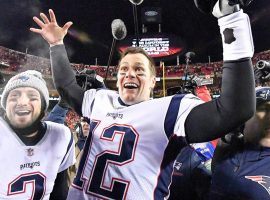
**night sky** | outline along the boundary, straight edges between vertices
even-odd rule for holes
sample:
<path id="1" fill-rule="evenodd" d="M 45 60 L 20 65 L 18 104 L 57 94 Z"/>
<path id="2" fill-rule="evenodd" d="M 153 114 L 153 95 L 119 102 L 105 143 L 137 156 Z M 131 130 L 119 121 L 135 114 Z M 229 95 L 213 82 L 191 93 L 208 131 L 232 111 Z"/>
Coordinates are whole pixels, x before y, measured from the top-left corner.
<path id="1" fill-rule="evenodd" d="M 48 58 L 48 45 L 40 36 L 29 31 L 29 27 L 37 27 L 31 17 L 38 16 L 40 12 L 48 13 L 48 9 L 51 8 L 55 11 L 58 22 L 61 25 L 68 21 L 72 21 L 74 23 L 70 31 L 77 34 L 68 34 L 65 39 L 65 42 L 71 62 L 89 64 L 94 64 L 97 57 L 98 65 L 106 65 L 109 56 L 110 48 L 112 42 L 111 25 L 112 20 L 118 18 L 122 19 L 127 26 L 128 36 L 134 35 L 134 28 L 132 6 L 128 0 L 51 0 L 0 0 L 0 45 L 23 52 L 27 49 L 28 53 Z M 192 51 L 196 53 L 195 62 L 207 62 L 210 55 L 212 61 L 222 60 L 222 50 L 220 37 L 216 19 L 212 16 L 206 15 L 199 12 L 196 8 L 192 0 L 145 0 L 142 4 L 137 7 L 138 11 L 139 30 L 141 33 L 141 8 L 146 7 L 154 7 L 158 6 L 162 8 L 162 32 L 167 33 L 174 34 L 186 43 L 186 51 Z M 250 6 L 244 10 L 250 15 L 256 52 L 270 49 L 270 0 L 254 0 Z M 149 29 L 151 34 L 157 32 L 157 26 L 152 25 Z M 115 64 L 119 55 L 116 51 L 111 64 Z M 169 64 L 176 64 L 176 59 L 169 61 L 165 61 Z M 184 63 L 184 56 L 180 54 L 180 62 Z"/>

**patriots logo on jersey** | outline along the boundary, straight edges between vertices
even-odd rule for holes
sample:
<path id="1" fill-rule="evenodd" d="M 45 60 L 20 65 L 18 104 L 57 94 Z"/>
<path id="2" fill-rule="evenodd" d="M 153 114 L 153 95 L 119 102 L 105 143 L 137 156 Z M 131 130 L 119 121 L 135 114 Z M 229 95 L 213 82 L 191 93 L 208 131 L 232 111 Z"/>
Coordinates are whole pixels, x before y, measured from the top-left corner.
<path id="1" fill-rule="evenodd" d="M 121 118 L 123 118 L 123 114 L 115 113 L 107 113 L 106 117 L 111 117 L 115 120 L 117 118 L 123 119 Z"/>
<path id="2" fill-rule="evenodd" d="M 263 176 L 259 175 L 261 176 L 245 176 L 246 179 L 250 179 L 251 180 L 258 183 L 259 184 L 264 187 L 264 190 L 265 188 L 270 196 L 270 177 L 268 176 Z"/>
<path id="3" fill-rule="evenodd" d="M 176 162 L 174 163 L 174 167 L 176 170 L 180 170 L 180 169 L 182 165 L 182 163 L 180 162 Z"/>
<path id="4" fill-rule="evenodd" d="M 183 173 L 180 171 L 182 164 L 181 162 L 175 162 L 173 166 L 174 167 L 173 176 L 183 176 Z"/>
<path id="5" fill-rule="evenodd" d="M 20 77 L 16 78 L 22 81 L 25 82 L 30 78 L 28 76 L 22 75 L 24 76 L 18 76 Z M 16 79 L 15 79 L 15 80 L 16 80 Z"/>
<path id="6" fill-rule="evenodd" d="M 27 163 L 23 164 L 20 165 L 20 169 L 22 170 L 26 168 L 28 168 L 32 169 L 36 166 L 40 166 L 40 161 L 36 161 L 36 162 Z"/>

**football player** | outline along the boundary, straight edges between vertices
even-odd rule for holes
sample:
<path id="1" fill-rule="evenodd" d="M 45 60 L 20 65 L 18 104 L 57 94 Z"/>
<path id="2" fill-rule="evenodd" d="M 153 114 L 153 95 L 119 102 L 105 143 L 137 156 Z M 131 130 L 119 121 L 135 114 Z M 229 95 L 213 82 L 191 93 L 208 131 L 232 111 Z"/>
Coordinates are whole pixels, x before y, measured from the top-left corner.
<path id="1" fill-rule="evenodd" d="M 49 94 L 45 81 L 42 77 L 41 73 L 33 70 L 29 70 L 18 74 L 11 78 L 6 85 L 2 94 L 1 105 L 5 110 L 5 114 L 4 118 L 0 118 L 0 127 L 1 131 L 0 148 L 1 155 L 0 160 L 0 199 L 57 199 L 61 200 L 66 198 L 68 189 L 67 168 L 75 163 L 74 144 L 73 138 L 69 129 L 63 125 L 58 124 L 51 122 L 41 122 L 48 107 L 49 101 Z"/>
<path id="2" fill-rule="evenodd" d="M 270 87 L 257 87 L 256 91 L 257 107 L 255 115 L 233 134 L 228 135 L 219 141 L 213 159 L 213 172 L 212 183 L 210 193 L 210 199 L 215 200 L 235 200 L 246 199 L 253 200 L 270 199 L 270 172 L 269 168 L 270 156 L 270 96 Z"/>
<path id="3" fill-rule="evenodd" d="M 63 44 L 63 39 L 73 22 L 68 22 L 62 27 L 58 26 L 53 10 L 49 10 L 49 19 L 44 13 L 40 14 L 41 19 L 35 17 L 33 18 L 40 28 L 31 28 L 30 30 L 40 34 L 50 45 L 53 76 L 57 90 L 66 101 L 74 108 L 77 113 L 90 119 L 90 132 L 86 142 L 78 170 L 72 186 L 69 191 L 68 199 L 163 199 L 169 197 L 169 187 L 173 170 L 173 163 L 181 149 L 191 143 L 208 141 L 220 137 L 248 119 L 254 114 L 255 105 L 254 77 L 250 58 L 253 54 L 253 44 L 248 16 L 241 11 L 238 4 L 228 4 L 228 0 L 218 0 L 215 5 L 213 13 L 218 19 L 222 37 L 224 65 L 223 74 L 222 93 L 219 99 L 204 103 L 192 94 L 177 95 L 151 100 L 150 95 L 155 85 L 155 65 L 151 57 L 142 49 L 138 47 L 130 47 L 123 53 L 118 66 L 117 83 L 118 91 L 91 89 L 85 92 L 77 84 Z"/>

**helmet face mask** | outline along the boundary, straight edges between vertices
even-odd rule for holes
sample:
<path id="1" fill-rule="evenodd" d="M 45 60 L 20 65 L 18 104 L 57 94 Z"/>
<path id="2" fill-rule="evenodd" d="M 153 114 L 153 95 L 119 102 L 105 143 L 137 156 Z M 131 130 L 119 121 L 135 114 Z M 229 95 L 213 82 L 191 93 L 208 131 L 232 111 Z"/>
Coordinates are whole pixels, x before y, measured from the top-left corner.
<path id="1" fill-rule="evenodd" d="M 256 88 L 256 103 L 257 107 L 258 107 L 264 103 L 270 101 L 270 87 L 260 87 Z"/>

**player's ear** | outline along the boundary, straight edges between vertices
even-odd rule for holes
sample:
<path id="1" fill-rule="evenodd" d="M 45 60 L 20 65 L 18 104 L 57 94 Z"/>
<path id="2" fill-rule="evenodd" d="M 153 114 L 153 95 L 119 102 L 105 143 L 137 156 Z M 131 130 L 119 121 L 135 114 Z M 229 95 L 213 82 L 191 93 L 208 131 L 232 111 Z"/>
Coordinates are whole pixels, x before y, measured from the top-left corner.
<path id="1" fill-rule="evenodd" d="M 117 78 L 116 87 L 119 88 L 119 82 Z"/>
<path id="2" fill-rule="evenodd" d="M 117 71 L 116 76 L 117 83 L 116 81 L 116 87 L 119 88 L 119 63 L 116 68 L 116 73 Z"/>
<path id="3" fill-rule="evenodd" d="M 119 88 L 120 86 L 119 75 L 119 71 L 117 71 L 116 78 L 117 82 L 116 83 L 116 87 Z M 121 76 L 120 75 L 120 77 L 121 77 Z"/>
<path id="4" fill-rule="evenodd" d="M 151 81 L 151 88 L 154 89 L 156 82 L 156 77 L 154 76 L 152 76 Z"/>

